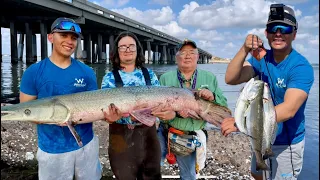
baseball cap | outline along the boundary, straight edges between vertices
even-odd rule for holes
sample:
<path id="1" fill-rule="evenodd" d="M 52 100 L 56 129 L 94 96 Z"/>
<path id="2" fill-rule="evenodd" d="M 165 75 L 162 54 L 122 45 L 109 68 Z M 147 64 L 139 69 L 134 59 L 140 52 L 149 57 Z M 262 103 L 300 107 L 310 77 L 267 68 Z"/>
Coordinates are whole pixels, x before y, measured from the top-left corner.
<path id="1" fill-rule="evenodd" d="M 295 14 L 293 9 L 283 4 L 271 4 L 270 9 L 267 25 L 273 23 L 282 23 L 287 24 L 293 26 L 297 29 L 298 28 L 298 24 L 296 20 Z"/>
<path id="2" fill-rule="evenodd" d="M 72 19 L 64 17 L 59 17 L 61 18 L 58 18 L 52 23 L 51 28 L 51 33 L 56 32 L 68 32 L 76 34 L 77 36 L 82 38 L 81 29 L 79 25 Z"/>
<path id="3" fill-rule="evenodd" d="M 188 39 L 184 39 L 184 41 L 178 45 L 178 50 L 179 52 L 184 45 L 189 45 L 187 44 L 194 46 L 192 47 L 197 48 L 196 43 L 193 41 Z"/>

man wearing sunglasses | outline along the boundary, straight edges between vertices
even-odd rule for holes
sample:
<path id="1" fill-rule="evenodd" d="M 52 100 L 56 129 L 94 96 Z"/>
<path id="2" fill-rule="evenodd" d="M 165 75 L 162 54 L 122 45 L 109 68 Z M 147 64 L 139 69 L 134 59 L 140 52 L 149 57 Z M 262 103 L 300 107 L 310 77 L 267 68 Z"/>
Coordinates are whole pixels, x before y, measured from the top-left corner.
<path id="1" fill-rule="evenodd" d="M 275 105 L 276 117 L 278 124 L 278 130 L 275 142 L 272 146 L 274 156 L 267 160 L 271 170 L 265 174 L 272 179 L 297 179 L 302 169 L 305 137 L 305 117 L 304 112 L 309 92 L 314 81 L 313 69 L 308 60 L 295 50 L 292 46 L 292 42 L 296 37 L 298 26 L 293 9 L 282 4 L 271 4 L 268 21 L 266 27 L 265 34 L 268 40 L 271 50 L 264 49 L 261 39 L 255 35 L 249 34 L 246 39 L 244 44 L 240 49 L 228 66 L 225 78 L 226 84 L 234 85 L 249 81 L 253 77 L 257 76 L 269 85 L 273 101 Z M 228 118 L 223 121 L 221 128 L 223 135 L 227 136 L 231 132 L 238 131 L 234 124 L 234 118 Z M 251 174 L 256 179 L 262 179 L 262 171 L 256 171 L 256 158 L 253 153 L 251 164 Z M 253 57 L 246 62 L 245 59 L 250 51 Z"/>
<path id="2" fill-rule="evenodd" d="M 96 76 L 94 72 L 90 67 L 79 61 L 70 57 L 76 49 L 78 37 L 81 37 L 81 30 L 79 26 L 74 20 L 67 18 L 58 18 L 53 23 L 51 27 L 51 32 L 48 36 L 48 40 L 53 44 L 52 54 L 39 62 L 32 65 L 24 72 L 20 86 L 20 103 L 46 97 L 75 93 L 84 91 L 97 90 L 97 85 Z M 44 124 L 37 124 L 38 146 L 37 156 L 38 164 L 38 174 L 40 180 L 58 180 L 56 179 L 70 180 L 74 179 L 81 180 L 97 180 L 101 178 L 101 168 L 99 158 L 99 143 L 98 138 L 94 136 L 92 123 L 80 124 L 73 127 L 82 140 L 83 146 L 79 147 L 75 139 L 67 126 L 63 126 Z"/>

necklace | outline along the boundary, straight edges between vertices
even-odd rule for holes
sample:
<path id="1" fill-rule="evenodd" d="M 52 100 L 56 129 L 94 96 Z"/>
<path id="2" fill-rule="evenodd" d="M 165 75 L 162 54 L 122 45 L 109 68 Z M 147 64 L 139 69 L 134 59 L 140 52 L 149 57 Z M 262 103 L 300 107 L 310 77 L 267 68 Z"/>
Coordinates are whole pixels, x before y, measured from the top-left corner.
<path id="1" fill-rule="evenodd" d="M 187 82 L 191 83 L 191 79 L 193 78 L 191 78 L 188 80 L 187 80 L 182 76 L 180 71 L 178 69 L 177 71 L 177 76 L 180 83 L 180 87 L 183 88 L 183 84 Z M 196 69 L 193 76 L 194 76 L 192 84 L 192 89 L 195 89 L 196 85 L 197 77 L 197 69 Z"/>

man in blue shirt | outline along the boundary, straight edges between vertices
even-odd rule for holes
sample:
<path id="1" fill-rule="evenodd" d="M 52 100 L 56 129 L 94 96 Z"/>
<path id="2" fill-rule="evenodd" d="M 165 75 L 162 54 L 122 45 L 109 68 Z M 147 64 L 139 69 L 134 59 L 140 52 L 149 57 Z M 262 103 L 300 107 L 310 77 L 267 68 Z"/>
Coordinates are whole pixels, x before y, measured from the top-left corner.
<path id="1" fill-rule="evenodd" d="M 20 85 L 20 103 L 24 102 L 47 97 L 75 93 L 85 91 L 96 90 L 97 86 L 96 75 L 92 69 L 78 60 L 71 58 L 71 56 L 74 52 L 77 45 L 77 41 L 81 34 L 81 30 L 79 26 L 74 20 L 67 18 L 58 18 L 53 23 L 51 27 L 51 32 L 48 36 L 48 40 L 53 44 L 53 49 L 50 57 L 30 66 L 24 73 Z M 94 136 L 91 122 L 86 124 L 80 124 L 74 127 L 83 142 L 83 147 L 79 147 L 75 139 L 67 126 L 63 126 L 43 124 L 37 124 L 38 142 L 38 151 L 37 153 L 39 180 L 55 180 L 60 179 L 67 180 L 71 180 L 75 177 L 78 180 L 85 180 L 89 179 L 96 180 L 101 178 L 101 167 L 99 159 L 99 143 L 98 138 Z"/>
<path id="2" fill-rule="evenodd" d="M 302 169 L 305 135 L 305 117 L 304 112 L 308 95 L 314 80 L 313 68 L 305 57 L 292 48 L 292 42 L 296 36 L 298 26 L 293 9 L 282 4 L 271 4 L 268 21 L 266 27 L 265 34 L 268 40 L 271 50 L 264 50 L 262 40 L 257 36 L 250 34 L 246 38 L 245 42 L 228 66 L 225 78 L 226 83 L 232 85 L 243 83 L 258 75 L 261 80 L 268 83 L 275 106 L 276 115 L 276 119 L 278 123 L 278 130 L 276 139 L 272 147 L 275 156 L 271 158 L 271 168 L 270 175 L 272 179 L 297 179 Z M 226 137 L 229 133 L 237 130 L 234 124 L 234 118 L 229 118 L 224 120 L 221 127 L 223 133 Z M 256 179 L 262 179 L 262 172 L 256 170 L 256 161 L 253 153 L 251 164 L 251 170 L 252 176 Z M 244 61 L 246 57 L 251 50 L 254 57 L 247 62 Z"/>

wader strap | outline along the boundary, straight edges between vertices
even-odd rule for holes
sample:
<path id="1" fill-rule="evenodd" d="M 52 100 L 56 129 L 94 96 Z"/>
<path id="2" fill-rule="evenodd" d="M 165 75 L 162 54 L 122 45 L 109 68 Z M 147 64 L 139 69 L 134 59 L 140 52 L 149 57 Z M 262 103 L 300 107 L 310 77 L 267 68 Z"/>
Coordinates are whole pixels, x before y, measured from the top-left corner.
<path id="1" fill-rule="evenodd" d="M 118 69 L 114 69 L 112 72 L 114 76 L 115 80 L 115 86 L 118 87 L 123 87 L 123 82 L 118 71 Z"/>
<path id="2" fill-rule="evenodd" d="M 151 79 L 148 71 L 147 68 L 143 67 L 141 67 L 141 69 L 143 73 L 143 75 L 145 79 L 146 85 L 151 85 Z"/>

